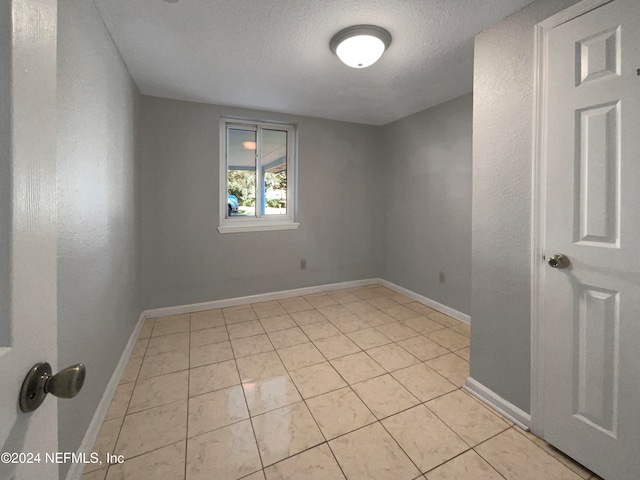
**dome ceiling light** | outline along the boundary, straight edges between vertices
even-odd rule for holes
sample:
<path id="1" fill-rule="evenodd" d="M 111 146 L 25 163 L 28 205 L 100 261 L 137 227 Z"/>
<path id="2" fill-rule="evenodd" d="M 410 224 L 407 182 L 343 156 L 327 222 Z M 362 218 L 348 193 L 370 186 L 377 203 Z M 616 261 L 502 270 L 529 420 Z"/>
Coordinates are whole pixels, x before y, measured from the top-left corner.
<path id="1" fill-rule="evenodd" d="M 389 32 L 381 27 L 370 25 L 358 25 L 345 28 L 334 35 L 330 42 L 331 51 L 338 56 L 343 63 L 353 68 L 365 68 L 373 64 L 381 57 L 385 50 L 391 43 L 391 36 Z"/>

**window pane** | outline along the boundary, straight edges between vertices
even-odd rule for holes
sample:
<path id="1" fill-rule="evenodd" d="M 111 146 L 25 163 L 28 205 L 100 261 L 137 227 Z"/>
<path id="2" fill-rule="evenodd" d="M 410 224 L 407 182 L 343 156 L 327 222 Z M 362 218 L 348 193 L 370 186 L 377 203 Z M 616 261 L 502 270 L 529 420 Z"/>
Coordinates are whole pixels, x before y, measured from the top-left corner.
<path id="1" fill-rule="evenodd" d="M 262 196 L 264 200 L 262 214 L 267 216 L 272 215 L 287 215 L 287 132 L 285 131 L 262 129 L 261 160 L 263 184 L 263 194 Z"/>
<path id="2" fill-rule="evenodd" d="M 227 218 L 242 216 L 255 216 L 256 194 L 256 131 L 228 128 L 227 151 L 227 173 L 228 205 Z"/>

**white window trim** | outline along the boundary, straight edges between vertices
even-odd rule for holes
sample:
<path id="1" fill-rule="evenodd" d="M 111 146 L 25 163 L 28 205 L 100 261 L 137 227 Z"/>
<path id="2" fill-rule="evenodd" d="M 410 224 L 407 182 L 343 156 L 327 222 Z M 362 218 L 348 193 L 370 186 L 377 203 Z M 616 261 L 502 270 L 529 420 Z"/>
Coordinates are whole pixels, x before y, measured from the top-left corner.
<path id="1" fill-rule="evenodd" d="M 297 207 L 297 125 L 290 123 L 232 117 L 220 117 L 220 124 L 219 191 L 219 224 L 218 229 L 219 233 L 233 233 L 297 229 L 300 225 L 296 221 Z M 259 130 L 263 128 L 276 128 L 288 131 L 287 140 L 287 214 L 282 216 L 238 217 L 231 219 L 227 218 L 228 191 L 227 180 L 227 129 L 229 125 L 246 126 L 255 126 Z M 260 200 L 260 192 L 256 192 L 256 206 Z M 260 156 L 260 142 L 258 142 L 257 156 Z"/>

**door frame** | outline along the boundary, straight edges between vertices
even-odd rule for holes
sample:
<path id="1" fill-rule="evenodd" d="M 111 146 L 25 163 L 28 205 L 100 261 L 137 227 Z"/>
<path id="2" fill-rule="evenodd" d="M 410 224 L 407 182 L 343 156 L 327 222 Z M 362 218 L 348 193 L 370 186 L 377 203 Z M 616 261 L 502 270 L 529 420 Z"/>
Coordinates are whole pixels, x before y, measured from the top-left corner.
<path id="1" fill-rule="evenodd" d="M 544 258 L 544 244 L 546 236 L 546 207 L 547 141 L 546 137 L 548 108 L 548 39 L 550 30 L 615 0 L 584 0 L 538 23 L 535 28 L 534 79 L 534 95 L 533 140 L 532 211 L 531 286 L 531 414 L 530 430 L 544 439 L 544 344 L 544 325 L 542 320 L 543 302 L 543 286 L 547 270 Z"/>

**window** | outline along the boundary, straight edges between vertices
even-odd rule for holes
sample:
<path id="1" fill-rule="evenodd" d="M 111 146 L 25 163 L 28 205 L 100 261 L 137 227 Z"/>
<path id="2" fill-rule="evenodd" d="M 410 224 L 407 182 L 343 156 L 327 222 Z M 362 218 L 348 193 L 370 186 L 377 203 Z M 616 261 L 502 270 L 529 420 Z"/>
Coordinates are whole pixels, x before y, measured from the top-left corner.
<path id="1" fill-rule="evenodd" d="M 296 229 L 299 224 L 294 221 L 296 194 L 296 127 L 290 124 L 223 118 L 221 122 L 221 139 L 220 166 L 221 194 L 220 225 L 218 229 L 221 233 L 286 229 Z"/>

